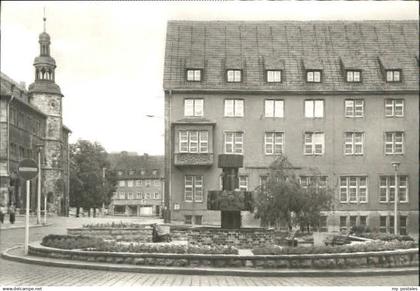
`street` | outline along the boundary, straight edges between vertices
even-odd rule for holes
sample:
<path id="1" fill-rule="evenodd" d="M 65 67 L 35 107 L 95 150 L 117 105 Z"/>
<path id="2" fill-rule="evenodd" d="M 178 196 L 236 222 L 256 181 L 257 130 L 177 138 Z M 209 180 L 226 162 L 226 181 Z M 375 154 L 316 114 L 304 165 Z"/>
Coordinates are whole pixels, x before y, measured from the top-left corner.
<path id="1" fill-rule="evenodd" d="M 0 259 L 0 286 L 114 286 L 123 287 L 146 286 L 417 286 L 419 283 L 417 275 L 343 277 L 336 276 L 332 277 L 251 277 L 229 276 L 218 276 L 158 274 L 150 274 L 117 272 L 51 267 L 26 264 Z M 89 223 L 95 223 L 118 222 L 122 220 L 126 222 L 151 223 L 160 220 L 152 218 L 122 218 L 118 217 L 96 218 L 55 217 L 47 219 L 51 226 L 30 229 L 30 241 L 37 241 L 47 234 L 66 234 L 66 227 L 77 227 Z M 0 228 L 0 246 L 1 252 L 24 241 L 24 228 L 4 230 Z M 23 225 L 23 217 L 17 217 L 16 226 Z M 36 218 L 31 216 L 31 224 L 36 224 Z"/>

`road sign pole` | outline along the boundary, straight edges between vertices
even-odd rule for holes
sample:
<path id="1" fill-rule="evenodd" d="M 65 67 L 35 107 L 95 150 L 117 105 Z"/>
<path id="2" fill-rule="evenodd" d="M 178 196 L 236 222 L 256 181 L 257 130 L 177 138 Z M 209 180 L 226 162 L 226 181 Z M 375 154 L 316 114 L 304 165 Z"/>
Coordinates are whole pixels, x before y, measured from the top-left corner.
<path id="1" fill-rule="evenodd" d="M 25 231 L 25 241 L 24 250 L 26 256 L 28 253 L 29 234 L 29 216 L 30 198 L 30 180 L 27 180 L 26 183 L 26 212 Z"/>
<path id="2" fill-rule="evenodd" d="M 44 195 L 44 225 L 46 225 L 47 221 L 47 197 L 48 196 Z"/>
<path id="3" fill-rule="evenodd" d="M 38 174 L 37 193 L 37 224 L 40 224 L 41 222 L 41 152 L 39 149 L 38 154 Z"/>

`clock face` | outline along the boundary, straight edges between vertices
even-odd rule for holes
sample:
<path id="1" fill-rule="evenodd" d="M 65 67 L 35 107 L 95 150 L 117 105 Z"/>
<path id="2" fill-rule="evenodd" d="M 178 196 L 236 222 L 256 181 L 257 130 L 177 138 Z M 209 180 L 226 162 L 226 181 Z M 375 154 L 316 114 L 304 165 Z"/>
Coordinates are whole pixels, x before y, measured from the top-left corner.
<path id="1" fill-rule="evenodd" d="M 57 102 L 53 100 L 52 99 L 49 103 L 49 105 L 51 109 L 55 109 L 57 106 Z"/>

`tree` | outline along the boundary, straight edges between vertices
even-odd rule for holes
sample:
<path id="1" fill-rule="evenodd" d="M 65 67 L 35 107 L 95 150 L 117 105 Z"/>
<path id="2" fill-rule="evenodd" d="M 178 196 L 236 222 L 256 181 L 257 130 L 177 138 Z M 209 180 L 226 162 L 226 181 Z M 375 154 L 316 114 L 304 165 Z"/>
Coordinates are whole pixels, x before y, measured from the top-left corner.
<path id="1" fill-rule="evenodd" d="M 286 157 L 282 156 L 273 162 L 269 167 L 269 175 L 265 183 L 256 189 L 256 210 L 255 217 L 261 219 L 262 225 L 271 226 L 278 228 L 282 225 L 287 225 L 290 231 L 293 226 L 299 225 L 302 228 L 316 227 L 318 225 L 322 210 L 329 210 L 333 196 L 331 191 L 327 187 L 321 188 L 311 184 L 308 188 L 303 188 L 295 174 L 296 168 L 288 161 Z"/>
<path id="2" fill-rule="evenodd" d="M 77 143 L 70 145 L 70 158 L 71 162 L 70 171 L 70 205 L 77 208 L 77 217 L 79 214 L 79 207 L 88 208 L 90 217 L 90 207 L 95 209 L 101 207 L 103 203 L 109 203 L 111 195 L 115 190 L 116 180 L 112 174 L 104 175 L 104 169 L 109 169 L 110 164 L 107 158 L 107 154 L 104 148 L 98 143 L 85 140 L 79 140 Z M 96 211 L 94 209 L 94 216 L 96 215 Z"/>

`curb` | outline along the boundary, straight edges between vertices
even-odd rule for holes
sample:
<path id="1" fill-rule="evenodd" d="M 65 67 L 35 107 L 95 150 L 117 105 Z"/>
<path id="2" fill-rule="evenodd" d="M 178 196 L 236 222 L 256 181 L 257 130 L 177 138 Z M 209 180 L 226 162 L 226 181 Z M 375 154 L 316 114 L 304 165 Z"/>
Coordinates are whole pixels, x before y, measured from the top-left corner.
<path id="1" fill-rule="evenodd" d="M 243 268 L 239 269 L 227 268 L 190 268 L 168 267 L 162 268 L 162 266 L 137 266 L 121 264 L 112 264 L 94 263 L 75 261 L 51 259 L 51 258 L 46 259 L 41 257 L 13 255 L 9 253 L 12 250 L 23 247 L 20 245 L 5 250 L 1 255 L 2 258 L 7 260 L 31 264 L 60 267 L 82 269 L 127 272 L 146 273 L 169 274 L 196 275 L 214 275 L 237 276 L 280 277 L 320 277 L 343 276 L 367 276 L 390 275 L 399 275 L 418 274 L 419 267 L 380 269 L 334 270 L 323 269 L 321 270 L 307 269 L 289 269 L 285 270 L 249 269 Z"/>
<path id="2" fill-rule="evenodd" d="M 19 229 L 23 229 L 26 227 L 24 226 L 11 226 L 13 227 L 1 228 L 0 227 L 0 231 L 10 230 Z M 48 224 L 36 225 L 30 225 L 29 228 L 36 228 L 47 227 L 53 225 L 52 223 L 46 223 Z"/>

